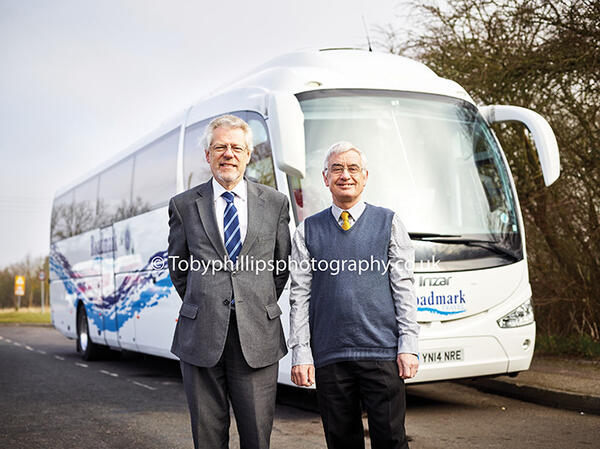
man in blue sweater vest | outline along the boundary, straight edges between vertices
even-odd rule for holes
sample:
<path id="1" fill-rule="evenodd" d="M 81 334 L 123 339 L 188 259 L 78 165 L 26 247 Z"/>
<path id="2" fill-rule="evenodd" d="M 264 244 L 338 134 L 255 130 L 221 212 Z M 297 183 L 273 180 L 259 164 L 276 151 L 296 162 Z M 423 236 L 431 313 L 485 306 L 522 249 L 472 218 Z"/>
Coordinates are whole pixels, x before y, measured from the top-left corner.
<path id="1" fill-rule="evenodd" d="M 408 448 L 404 424 L 406 406 L 404 380 L 415 376 L 418 368 L 418 325 L 416 321 L 417 302 L 413 285 L 414 250 L 407 232 L 398 216 L 391 210 L 367 204 L 360 199 L 368 178 L 366 159 L 360 150 L 348 142 L 339 142 L 329 147 L 322 176 L 332 195 L 332 206 L 308 218 L 298 226 L 292 242 L 290 335 L 289 344 L 292 349 L 292 381 L 299 386 L 310 386 L 316 381 L 318 399 L 328 449 L 364 449 L 364 432 L 361 416 L 361 402 L 367 411 L 372 448 Z"/>

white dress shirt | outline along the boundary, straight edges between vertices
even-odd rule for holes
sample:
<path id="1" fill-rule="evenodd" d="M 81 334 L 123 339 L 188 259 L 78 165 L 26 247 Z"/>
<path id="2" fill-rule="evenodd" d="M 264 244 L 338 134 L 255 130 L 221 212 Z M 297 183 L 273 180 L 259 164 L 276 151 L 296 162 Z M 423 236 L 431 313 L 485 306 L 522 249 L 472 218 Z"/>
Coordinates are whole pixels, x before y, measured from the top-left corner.
<path id="1" fill-rule="evenodd" d="M 341 217 L 341 213 L 346 210 L 349 214 L 349 222 L 351 226 L 357 221 L 365 210 L 366 204 L 364 201 L 360 201 L 349 209 L 342 209 L 333 203 L 330 210 L 332 214 L 340 226 L 341 228 L 343 221 Z"/>
<path id="2" fill-rule="evenodd" d="M 234 206 L 236 207 L 239 221 L 242 246 L 246 235 L 248 223 L 248 212 L 247 189 L 246 181 L 243 178 L 230 192 L 234 194 Z M 212 180 L 214 208 L 216 220 L 219 229 L 221 240 L 224 241 L 224 214 L 227 202 L 221 195 L 228 190 L 226 189 L 213 178 Z"/>

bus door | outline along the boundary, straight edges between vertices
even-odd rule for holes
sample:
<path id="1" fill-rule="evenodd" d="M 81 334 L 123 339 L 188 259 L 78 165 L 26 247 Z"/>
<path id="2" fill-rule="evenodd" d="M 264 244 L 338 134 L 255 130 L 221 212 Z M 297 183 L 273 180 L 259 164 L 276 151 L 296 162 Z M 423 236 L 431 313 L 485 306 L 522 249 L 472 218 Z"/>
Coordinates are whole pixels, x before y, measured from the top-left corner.
<path id="1" fill-rule="evenodd" d="M 134 310 L 136 283 L 137 283 L 135 273 L 132 273 L 129 265 L 131 264 L 130 257 L 124 253 L 126 247 L 129 251 L 130 239 L 128 233 L 124 238 L 122 230 L 126 224 L 130 219 L 113 224 L 114 249 L 114 266 L 113 276 L 115 292 L 114 294 L 115 302 L 115 325 L 119 347 L 125 349 L 137 351 L 138 349 L 136 338 L 136 322 Z"/>

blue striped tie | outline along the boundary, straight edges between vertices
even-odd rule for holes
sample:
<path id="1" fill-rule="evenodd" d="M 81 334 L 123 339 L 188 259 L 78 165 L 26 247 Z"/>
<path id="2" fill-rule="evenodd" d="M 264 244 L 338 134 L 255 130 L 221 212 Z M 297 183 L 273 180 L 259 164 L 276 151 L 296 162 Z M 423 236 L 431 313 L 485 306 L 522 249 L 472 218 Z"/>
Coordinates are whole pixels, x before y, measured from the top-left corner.
<path id="1" fill-rule="evenodd" d="M 234 200 L 234 195 L 230 192 L 223 192 L 222 197 L 226 200 L 227 204 L 224 213 L 224 241 L 227 252 L 231 261 L 235 263 L 242 247 L 240 228 L 237 210 L 233 202 Z"/>

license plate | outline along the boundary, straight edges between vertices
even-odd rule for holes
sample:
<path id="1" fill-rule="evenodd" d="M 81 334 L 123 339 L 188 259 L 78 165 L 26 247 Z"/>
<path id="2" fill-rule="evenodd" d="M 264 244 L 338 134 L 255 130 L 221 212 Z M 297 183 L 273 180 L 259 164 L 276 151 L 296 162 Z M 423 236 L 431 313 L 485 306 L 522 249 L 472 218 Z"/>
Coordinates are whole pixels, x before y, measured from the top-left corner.
<path id="1" fill-rule="evenodd" d="M 464 348 L 456 348 L 452 349 L 437 351 L 430 351 L 424 352 L 420 354 L 420 362 L 423 364 L 446 363 L 451 362 L 458 362 L 464 360 Z"/>

